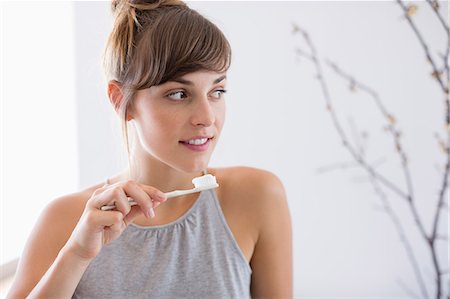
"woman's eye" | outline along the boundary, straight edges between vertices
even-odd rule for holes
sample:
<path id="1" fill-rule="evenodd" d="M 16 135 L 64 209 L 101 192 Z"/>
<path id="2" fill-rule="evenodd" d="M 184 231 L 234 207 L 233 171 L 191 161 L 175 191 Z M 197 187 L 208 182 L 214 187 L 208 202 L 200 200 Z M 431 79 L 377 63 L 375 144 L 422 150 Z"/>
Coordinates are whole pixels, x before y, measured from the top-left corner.
<path id="1" fill-rule="evenodd" d="M 180 100 L 187 97 L 185 93 L 186 92 L 180 91 L 174 91 L 176 92 L 169 93 L 167 96 L 172 99 L 175 100 Z"/>
<path id="2" fill-rule="evenodd" d="M 216 98 L 220 98 L 225 92 L 226 94 L 226 90 L 222 89 L 218 90 L 216 90 L 213 92 L 213 96 Z"/>

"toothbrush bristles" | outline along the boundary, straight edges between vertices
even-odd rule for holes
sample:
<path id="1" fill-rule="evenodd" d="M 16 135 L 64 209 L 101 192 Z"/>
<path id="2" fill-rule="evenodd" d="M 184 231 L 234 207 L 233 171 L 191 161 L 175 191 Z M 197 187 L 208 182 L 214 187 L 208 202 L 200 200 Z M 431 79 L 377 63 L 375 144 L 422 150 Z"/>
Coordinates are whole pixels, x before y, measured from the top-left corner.
<path id="1" fill-rule="evenodd" d="M 195 188 L 200 188 L 200 187 L 217 185 L 216 177 L 210 174 L 207 174 L 200 177 L 197 177 L 192 180 L 192 184 L 193 183 Z"/>

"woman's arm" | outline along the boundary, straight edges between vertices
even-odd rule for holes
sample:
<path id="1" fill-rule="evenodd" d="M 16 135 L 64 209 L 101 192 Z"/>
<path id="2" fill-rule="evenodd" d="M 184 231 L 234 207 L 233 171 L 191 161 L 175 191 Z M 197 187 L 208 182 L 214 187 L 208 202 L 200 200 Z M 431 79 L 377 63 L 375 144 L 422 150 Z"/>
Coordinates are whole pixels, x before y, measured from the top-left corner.
<path id="1" fill-rule="evenodd" d="M 40 217 L 27 242 L 16 272 L 16 277 L 7 299 L 28 297 L 33 298 L 71 298 L 84 272 L 90 263 L 100 251 L 102 246 L 117 239 L 135 217 L 143 213 L 149 218 L 156 202 L 162 202 L 166 200 L 164 194 L 155 188 L 137 183 L 130 180 L 120 182 L 97 189 L 93 194 L 62 197 L 49 204 Z M 116 204 L 116 210 L 108 211 L 102 211 L 101 206 L 112 204 Z M 131 207 L 128 203 L 127 195 L 131 197 L 139 204 Z"/>
<path id="2" fill-rule="evenodd" d="M 27 298 L 71 298 L 82 276 L 89 264 L 91 260 L 84 260 L 69 251 L 62 249 L 51 266 L 39 282 L 30 293 Z"/>
<path id="3" fill-rule="evenodd" d="M 292 282 L 292 232 L 290 216 L 284 188 L 282 183 L 276 176 L 269 172 L 262 172 L 259 176 L 257 186 L 253 186 L 253 190 L 258 190 L 258 194 L 256 198 L 259 227 L 259 234 L 251 261 L 252 274 L 251 291 L 253 298 L 275 298 L 277 299 L 293 297 Z"/>
<path id="4" fill-rule="evenodd" d="M 72 254 L 67 250 L 61 250 L 68 239 L 82 212 L 83 206 L 77 207 L 76 203 L 77 199 L 69 196 L 53 200 L 44 210 L 39 218 L 30 235 L 22 255 L 16 272 L 15 279 L 7 298 L 24 298 L 28 296 L 32 298 L 70 298 L 76 286 L 89 262 L 81 260 Z M 36 289 L 30 294 L 34 287 Z"/>

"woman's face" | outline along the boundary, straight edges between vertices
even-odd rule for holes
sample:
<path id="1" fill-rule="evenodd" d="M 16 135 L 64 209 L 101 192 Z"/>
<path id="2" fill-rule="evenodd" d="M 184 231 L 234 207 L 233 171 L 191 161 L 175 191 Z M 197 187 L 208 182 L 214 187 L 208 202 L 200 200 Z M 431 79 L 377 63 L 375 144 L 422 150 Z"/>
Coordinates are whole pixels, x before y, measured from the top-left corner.
<path id="1" fill-rule="evenodd" d="M 218 141 L 225 119 L 225 101 L 224 96 L 226 81 L 226 73 L 221 73 L 206 71 L 197 71 L 165 83 L 138 91 L 133 104 L 132 115 L 141 144 L 145 151 L 155 158 L 172 167 L 187 172 L 196 172 L 206 169 L 213 151 Z M 204 138 L 208 138 L 205 145 L 187 145 L 188 141 L 199 143 L 204 143 Z"/>

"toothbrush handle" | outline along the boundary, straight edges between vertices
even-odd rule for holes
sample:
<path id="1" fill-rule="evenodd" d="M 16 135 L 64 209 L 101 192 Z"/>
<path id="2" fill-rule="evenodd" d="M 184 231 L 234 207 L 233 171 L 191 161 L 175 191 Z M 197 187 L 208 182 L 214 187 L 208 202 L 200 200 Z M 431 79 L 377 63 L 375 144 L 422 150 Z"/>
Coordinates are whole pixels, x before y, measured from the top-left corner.
<path id="1" fill-rule="evenodd" d="M 197 188 L 192 188 L 194 189 L 184 190 L 177 190 L 165 193 L 166 197 L 169 198 L 175 197 L 179 196 L 193 193 L 201 191 Z M 104 211 L 112 210 L 112 209 L 116 208 L 115 205 L 106 205 L 101 207 L 101 210 Z M 128 196 L 130 206 L 133 206 L 138 204 Z"/>
<path id="2" fill-rule="evenodd" d="M 192 188 L 194 189 L 184 190 L 176 190 L 169 192 L 165 193 L 165 194 L 167 198 L 171 198 L 188 194 L 199 192 L 198 188 Z"/>

